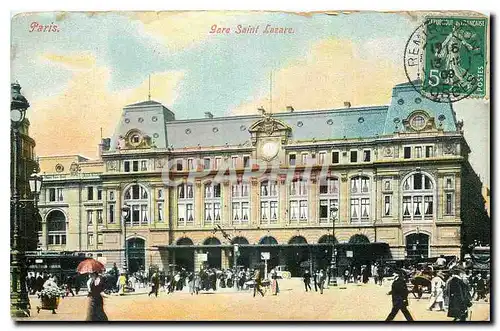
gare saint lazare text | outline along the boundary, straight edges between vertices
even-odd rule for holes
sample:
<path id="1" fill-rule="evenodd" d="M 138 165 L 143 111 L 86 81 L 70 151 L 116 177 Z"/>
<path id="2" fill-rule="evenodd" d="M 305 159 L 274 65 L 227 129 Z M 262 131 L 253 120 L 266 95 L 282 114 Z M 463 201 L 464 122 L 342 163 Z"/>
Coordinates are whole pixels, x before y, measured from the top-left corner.
<path id="1" fill-rule="evenodd" d="M 210 27 L 209 34 L 253 34 L 258 35 L 264 34 L 268 35 L 283 34 L 294 34 L 296 30 L 291 27 L 281 26 L 275 26 L 270 24 L 262 25 L 243 25 L 239 24 L 233 27 L 225 27 L 214 24 Z"/>

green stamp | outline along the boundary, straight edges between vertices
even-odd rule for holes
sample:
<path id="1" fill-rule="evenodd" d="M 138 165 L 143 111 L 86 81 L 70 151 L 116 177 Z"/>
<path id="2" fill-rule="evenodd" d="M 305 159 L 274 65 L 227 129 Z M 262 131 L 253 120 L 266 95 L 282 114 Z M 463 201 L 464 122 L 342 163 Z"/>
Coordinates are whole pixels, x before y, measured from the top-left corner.
<path id="1" fill-rule="evenodd" d="M 487 22 L 488 18 L 434 17 L 427 17 L 424 26 L 425 44 L 423 52 L 424 56 L 423 63 L 422 91 L 426 97 L 439 102 L 453 102 L 468 97 L 484 97 L 486 89 Z"/>

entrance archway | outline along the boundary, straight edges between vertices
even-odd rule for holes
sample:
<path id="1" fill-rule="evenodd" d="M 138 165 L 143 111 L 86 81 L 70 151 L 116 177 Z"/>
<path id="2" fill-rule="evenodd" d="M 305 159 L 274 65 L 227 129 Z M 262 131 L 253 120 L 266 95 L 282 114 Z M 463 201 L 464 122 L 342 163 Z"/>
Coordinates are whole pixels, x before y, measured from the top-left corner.
<path id="1" fill-rule="evenodd" d="M 132 273 L 136 272 L 140 270 L 145 270 L 145 240 L 141 238 L 135 237 L 136 238 L 131 238 L 127 240 L 127 259 L 128 273 Z"/>
<path id="2" fill-rule="evenodd" d="M 288 244 L 293 245 L 302 245 L 300 246 L 288 246 L 285 252 L 288 270 L 291 272 L 292 277 L 302 276 L 304 270 L 309 268 L 311 262 L 310 257 L 308 246 L 302 244 L 307 244 L 307 240 L 302 236 L 294 236 L 289 240 Z"/>
<path id="3" fill-rule="evenodd" d="M 205 253 L 207 253 L 208 254 L 207 259 L 205 266 L 209 268 L 212 268 L 221 269 L 221 248 L 219 247 L 209 247 L 204 249 Z M 222 243 L 215 237 L 208 237 L 203 243 L 203 245 L 219 246 Z"/>
<path id="4" fill-rule="evenodd" d="M 318 244 L 324 244 L 318 246 L 316 250 L 315 257 L 316 257 L 315 266 L 319 269 L 325 270 L 331 265 L 332 257 L 332 243 L 338 244 L 338 240 L 331 234 L 327 234 L 322 236 L 318 241 Z"/>
<path id="5" fill-rule="evenodd" d="M 179 269 L 182 268 L 186 269 L 188 271 L 194 271 L 194 249 L 185 247 L 187 248 L 177 249 L 175 252 L 175 263 Z M 188 237 L 184 237 L 177 240 L 176 245 L 181 246 L 189 246 L 193 245 L 193 241 Z"/>
<path id="6" fill-rule="evenodd" d="M 406 241 L 406 254 L 408 259 L 423 259 L 429 257 L 429 235 L 422 233 L 414 233 L 408 235 L 405 237 Z"/>
<path id="7" fill-rule="evenodd" d="M 250 249 L 247 247 L 243 247 L 239 246 L 236 255 L 236 265 L 239 266 L 244 266 L 245 268 L 249 268 L 250 264 Z M 234 238 L 231 242 L 233 244 L 243 245 L 247 245 L 249 244 L 248 240 L 244 237 L 239 236 Z M 230 264 L 230 267 L 233 267 L 234 262 L 232 259 L 229 264 Z"/>
<path id="8" fill-rule="evenodd" d="M 349 240 L 349 244 L 361 244 L 370 243 L 369 239 L 364 235 L 360 234 L 356 234 L 352 236 L 351 236 Z"/>

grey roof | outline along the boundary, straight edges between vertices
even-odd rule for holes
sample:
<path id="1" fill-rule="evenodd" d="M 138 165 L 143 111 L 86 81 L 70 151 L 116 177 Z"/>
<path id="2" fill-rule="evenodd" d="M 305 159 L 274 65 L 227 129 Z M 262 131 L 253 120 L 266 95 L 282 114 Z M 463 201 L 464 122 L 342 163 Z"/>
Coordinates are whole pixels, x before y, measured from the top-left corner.
<path id="1" fill-rule="evenodd" d="M 456 131 L 456 119 L 451 104 L 434 102 L 421 96 L 409 82 L 394 86 L 390 105 L 318 110 L 309 110 L 277 113 L 272 115 L 292 128 L 291 139 L 295 141 L 309 141 L 313 140 L 371 138 L 386 135 L 392 135 L 395 130 L 394 118 L 400 119 L 398 126 L 399 131 L 404 131 L 402 120 L 408 117 L 414 110 L 425 110 L 431 117 L 435 117 L 436 125 L 441 123 L 444 131 Z M 132 129 L 137 129 L 150 136 L 157 148 L 188 148 L 200 146 L 206 147 L 235 146 L 246 144 L 250 139 L 249 127 L 263 117 L 259 115 L 254 115 L 178 120 L 174 120 L 174 114 L 160 103 L 155 101 L 146 101 L 125 106 L 114 136 L 111 141 L 110 151 L 116 150 L 118 136 L 124 136 Z M 444 115 L 444 119 L 440 123 L 437 119 L 440 115 Z"/>

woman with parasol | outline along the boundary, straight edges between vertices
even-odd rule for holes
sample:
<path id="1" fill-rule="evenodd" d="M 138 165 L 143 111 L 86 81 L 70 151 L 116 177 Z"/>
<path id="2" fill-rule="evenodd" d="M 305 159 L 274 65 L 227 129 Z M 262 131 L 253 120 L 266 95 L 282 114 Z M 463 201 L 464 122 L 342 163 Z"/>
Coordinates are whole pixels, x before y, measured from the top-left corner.
<path id="1" fill-rule="evenodd" d="M 103 294 L 105 287 L 105 283 L 103 278 L 98 274 L 105 271 L 105 266 L 98 261 L 93 259 L 86 259 L 79 264 L 77 269 L 78 273 L 83 274 L 91 273 L 91 278 L 89 286 L 89 291 L 88 295 L 89 299 L 89 304 L 87 312 L 87 321 L 108 321 L 107 315 L 105 314 L 103 306 Z"/>

